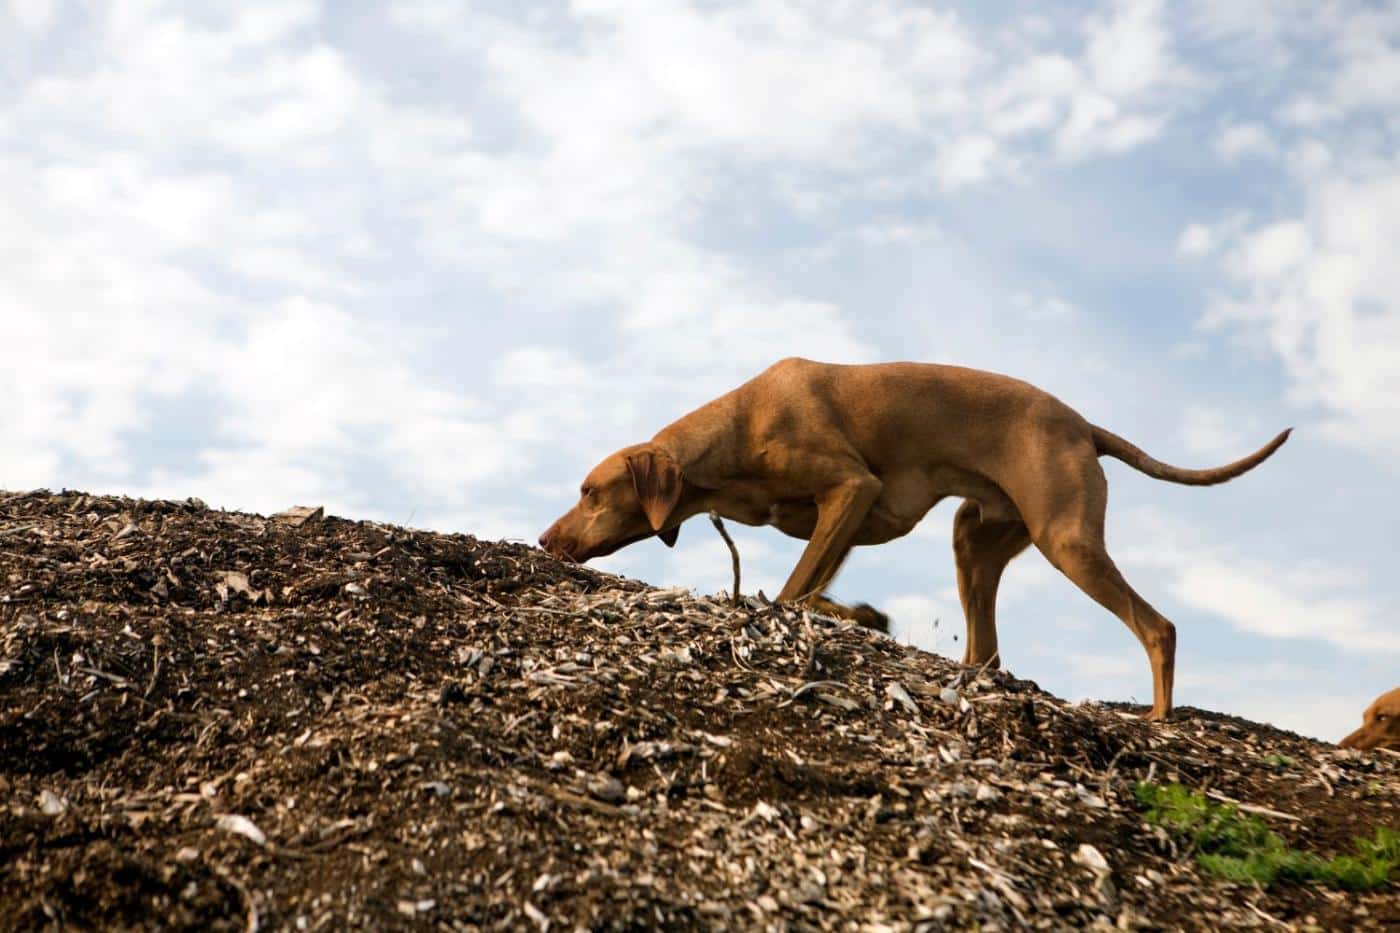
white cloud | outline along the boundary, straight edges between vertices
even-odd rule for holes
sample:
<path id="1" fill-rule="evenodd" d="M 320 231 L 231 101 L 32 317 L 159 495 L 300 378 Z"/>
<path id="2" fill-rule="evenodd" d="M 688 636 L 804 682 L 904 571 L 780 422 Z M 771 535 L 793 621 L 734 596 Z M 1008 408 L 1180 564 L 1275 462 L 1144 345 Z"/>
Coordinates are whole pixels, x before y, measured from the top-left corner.
<path id="1" fill-rule="evenodd" d="M 33 32 L 41 31 L 50 24 L 55 15 L 55 0 L 9 0 L 4 9 L 21 28 Z"/>
<path id="2" fill-rule="evenodd" d="M 1247 562 L 1203 559 L 1185 565 L 1170 589 L 1186 605 L 1225 617 L 1240 630 L 1275 638 L 1297 638 L 1325 640 L 1353 653 L 1381 652 L 1400 655 L 1400 633 L 1389 632 L 1381 623 L 1379 608 L 1367 599 L 1332 593 L 1332 588 L 1300 584 L 1279 573 L 1278 568 Z"/>
<path id="3" fill-rule="evenodd" d="M 1297 560 L 1282 566 L 1245 557 L 1228 548 L 1208 541 L 1199 529 L 1154 509 L 1142 508 L 1129 511 L 1123 518 L 1132 528 L 1130 541 L 1152 543 L 1115 548 L 1115 555 L 1131 583 L 1134 568 L 1146 568 L 1168 577 L 1167 589 L 1180 603 L 1227 620 L 1237 630 L 1270 638 L 1310 640 L 1327 643 L 1355 655 L 1400 654 L 1400 635 L 1388 624 L 1386 608 L 1366 593 L 1368 581 L 1354 570 L 1317 561 Z"/>
<path id="4" fill-rule="evenodd" d="M 1087 25 L 1088 82 L 1074 92 L 1067 119 L 1056 134 L 1056 148 L 1067 157 L 1080 158 L 1099 153 L 1121 153 L 1154 139 L 1162 133 L 1171 104 L 1164 94 L 1171 91 L 1182 92 L 1190 86 L 1193 77 L 1174 54 L 1172 36 L 1163 21 L 1161 0 L 1117 0 L 1108 16 L 1092 16 Z"/>
<path id="5" fill-rule="evenodd" d="M 1329 112 L 1319 115 L 1323 118 L 1340 116 L 1359 110 L 1393 111 L 1400 102 L 1400 14 L 1392 7 L 1388 9 L 1368 9 L 1356 11 L 1345 23 L 1338 23 L 1333 38 L 1333 51 L 1339 67 L 1330 75 L 1326 106 Z"/>
<path id="6" fill-rule="evenodd" d="M 940 152 L 935 160 L 934 171 L 941 185 L 950 189 L 985 180 L 992 174 L 994 160 L 999 156 L 999 145 L 995 139 L 987 135 L 973 134 L 958 139 Z"/>
<path id="7" fill-rule="evenodd" d="M 730 592 L 733 586 L 732 558 L 729 550 L 703 514 L 685 523 L 675 549 L 666 553 L 662 564 L 665 581 L 681 581 L 703 593 Z M 735 541 L 741 560 L 741 593 L 754 595 L 761 591 L 771 599 L 778 594 L 797 557 L 788 552 L 806 542 L 789 543 L 775 536 L 776 532 L 737 527 L 732 523 L 726 523 L 726 529 Z M 640 546 L 662 549 L 664 545 L 657 541 L 649 541 Z"/>
<path id="8" fill-rule="evenodd" d="M 1228 163 L 1232 163 L 1248 157 L 1270 157 L 1277 154 L 1278 147 L 1267 127 L 1257 123 L 1244 123 L 1226 126 L 1214 140 L 1214 149 L 1221 159 Z"/>
<path id="9" fill-rule="evenodd" d="M 964 636 L 965 624 L 960 606 L 956 601 L 948 602 L 922 594 L 903 594 L 886 598 L 878 608 L 889 616 L 891 621 L 891 636 L 900 641 L 917 643 L 923 649 L 961 658 L 963 651 L 961 640 Z M 960 640 L 956 644 L 952 640 L 955 636 Z"/>
<path id="10" fill-rule="evenodd" d="M 341 54 L 325 44 L 313 42 L 294 49 L 280 43 L 316 19 L 316 5 L 310 2 L 278 3 L 255 0 L 245 4 L 210 4 L 209 21 L 197 24 L 173 11 L 136 4 L 114 4 L 104 7 L 95 22 L 101 57 L 91 72 L 78 75 L 52 75 L 32 84 L 18 106 L 25 119 L 41 123 L 57 108 L 68 121 L 111 130 L 134 142 L 175 141 L 182 149 L 211 143 L 253 156 L 274 153 L 325 163 L 330 151 L 286 153 L 284 147 L 309 143 L 344 125 L 354 101 L 358 86 Z"/>
<path id="11" fill-rule="evenodd" d="M 1213 224 L 1195 223 L 1189 224 L 1183 231 L 1177 243 L 1177 250 L 1179 254 L 1190 257 L 1199 257 L 1214 253 L 1225 243 L 1238 236 L 1249 222 L 1249 215 L 1241 211 Z"/>
<path id="12" fill-rule="evenodd" d="M 1070 665 L 1076 677 L 1103 686 L 1106 693 L 1114 693 L 1114 688 L 1104 682 L 1115 682 L 1118 688 L 1140 684 L 1144 675 L 1145 659 L 1139 654 L 1112 655 L 1097 653 L 1072 652 L 1064 656 L 1064 661 Z"/>
<path id="13" fill-rule="evenodd" d="M 877 246 L 912 245 L 937 241 L 945 235 L 939 226 L 932 222 L 912 223 L 897 219 L 892 219 L 884 222 L 862 225 L 850 233 L 862 243 Z"/>
<path id="14" fill-rule="evenodd" d="M 1068 591 L 1074 586 L 1034 548 L 1030 547 L 1008 565 L 998 592 L 998 605 L 1020 602 L 1031 602 L 1040 597 L 1036 590 L 1048 586 L 1059 586 Z"/>
<path id="15" fill-rule="evenodd" d="M 1191 224 L 1183 232 L 1178 242 L 1178 251 L 1184 255 L 1191 256 L 1199 256 L 1210 252 L 1215 248 L 1216 239 L 1214 232 L 1210 226 L 1201 224 Z"/>
<path id="16" fill-rule="evenodd" d="M 1217 691 L 1230 689 L 1241 692 L 1262 688 L 1276 688 L 1283 685 L 1294 684 L 1308 680 L 1316 675 L 1316 671 L 1302 664 L 1273 661 L 1266 661 L 1247 666 L 1236 664 L 1199 664 L 1185 670 L 1178 670 L 1176 682 L 1179 687 L 1194 690 L 1207 689 Z M 1260 721 L 1272 721 L 1266 718 Z"/>
<path id="17" fill-rule="evenodd" d="M 1015 136 L 1030 132 L 1047 130 L 1059 121 L 1063 102 L 1082 88 L 1086 81 L 1080 64 L 1064 55 L 1054 53 L 1034 56 L 1025 62 L 1011 67 L 999 83 L 988 93 L 988 101 L 992 106 L 990 126 L 999 136 Z"/>
<path id="18" fill-rule="evenodd" d="M 599 374 L 566 348 L 534 345 L 517 347 L 511 350 L 494 364 L 495 382 L 513 388 L 538 388 L 550 391 L 576 391 L 587 388 L 597 381 Z"/>
<path id="19" fill-rule="evenodd" d="M 1377 691 L 1357 681 L 1370 679 L 1353 675 L 1341 682 L 1331 680 L 1314 664 L 1253 660 L 1248 663 L 1215 661 L 1199 656 L 1191 663 L 1178 666 L 1176 678 L 1177 693 L 1189 704 L 1225 710 L 1254 721 L 1272 724 L 1327 741 L 1335 741 L 1359 725 L 1361 714 Z M 1299 683 L 1308 685 L 1305 691 L 1298 690 Z"/>
<path id="20" fill-rule="evenodd" d="M 198 497 L 216 507 L 235 508 L 270 513 L 297 504 L 313 504 L 325 507 L 330 514 L 359 518 L 366 517 L 366 503 L 321 461 L 309 458 L 301 463 L 295 462 L 273 446 L 249 449 L 213 448 L 200 451 L 196 468 L 184 473 L 160 467 L 143 483 L 132 487 L 130 494 L 154 498 Z"/>
<path id="21" fill-rule="evenodd" d="M 0 275 L 5 282 L 0 307 L 10 353 L 0 373 L 0 390 L 11 402 L 0 410 L 0 428 L 9 440 L 0 456 L 5 485 L 34 486 L 50 484 L 66 472 L 60 467 L 69 461 L 109 481 L 125 478 L 128 466 L 124 435 L 144 428 L 149 418 L 142 396 L 166 396 L 188 389 L 210 343 L 201 326 L 219 321 L 214 297 L 200 284 L 104 226 L 100 204 L 77 235 L 64 235 L 62 228 L 77 217 L 61 209 L 45 210 L 38 186 L 0 203 Z M 172 304 L 184 308 L 185 316 L 173 318 L 162 309 Z"/>
<path id="22" fill-rule="evenodd" d="M 1197 81 L 1174 52 L 1172 35 L 1164 23 L 1159 0 L 1119 0 L 1100 13 L 1091 14 L 1084 25 L 1086 41 L 1082 57 L 1076 59 L 1057 53 L 1034 55 L 1011 67 L 983 98 L 990 111 L 986 124 L 1001 137 L 1015 137 L 1038 131 L 1049 133 L 1055 154 L 1070 162 L 1096 156 L 1122 154 L 1160 136 L 1172 111 Z"/>
<path id="23" fill-rule="evenodd" d="M 587 4 L 573 8 L 590 41 L 583 45 L 549 40 L 547 33 L 439 4 L 419 4 L 395 14 L 396 22 L 482 56 L 493 68 L 495 84 L 540 133 L 542 161 L 502 160 L 491 168 L 493 203 L 484 212 L 494 230 L 525 236 L 557 235 L 606 206 L 620 219 L 672 214 L 705 192 L 715 154 L 750 162 L 789 159 L 794 170 L 903 173 L 877 182 L 897 191 L 919 183 L 918 174 L 887 158 L 892 139 L 933 149 L 933 179 L 947 188 L 1023 171 L 1023 152 L 1007 152 L 1001 138 L 1056 130 L 1060 154 L 1073 158 L 1124 151 L 1154 136 L 1164 123 L 1165 90 L 1182 88 L 1183 73 L 1155 4 L 1127 2 L 1090 24 L 1081 63 L 1056 52 L 999 60 L 998 50 L 953 15 L 889 1 L 861 8 L 736 4 L 703 12 L 683 2 Z"/>
<path id="24" fill-rule="evenodd" d="M 1111 17 L 1093 18 L 1088 23 L 1087 59 L 1096 85 L 1107 93 L 1126 97 L 1145 91 L 1172 77 L 1182 67 L 1173 59 L 1171 34 L 1162 21 L 1163 3 L 1159 0 L 1116 0 Z"/>
<path id="25" fill-rule="evenodd" d="M 527 118 L 573 146 L 603 145 L 602 154 L 621 142 L 642 140 L 673 155 L 701 147 L 726 147 L 758 157 L 784 156 L 841 165 L 862 148 L 866 132 L 879 126 L 913 131 L 926 118 L 958 111 L 965 105 L 960 87 L 982 54 L 956 16 L 888 1 L 861 8 L 738 4 L 702 12 L 689 3 L 664 1 L 575 4 L 571 10 L 592 41 L 580 47 L 551 44 L 538 33 L 462 11 L 446 30 L 443 11 L 397 18 L 406 24 L 429 21 L 435 34 L 463 46 L 475 46 L 484 31 L 491 41 L 488 57 Z"/>
<path id="26" fill-rule="evenodd" d="M 1336 120 L 1343 115 L 1340 109 L 1334 102 L 1321 100 L 1313 94 L 1300 94 L 1281 107 L 1278 114 L 1280 120 L 1285 123 L 1304 128 L 1320 128 L 1325 124 Z"/>
<path id="27" fill-rule="evenodd" d="M 1219 693 L 1218 706 L 1229 708 L 1232 713 L 1256 721 L 1275 724 L 1307 736 L 1334 743 L 1361 725 L 1363 713 L 1377 695 L 1377 690 L 1357 689 L 1349 684 L 1319 684 L 1315 671 L 1303 669 L 1297 678 L 1268 689 Z M 1306 698 L 1292 699 L 1299 683 L 1307 683 Z"/>
<path id="28" fill-rule="evenodd" d="M 1124 152 L 1156 138 L 1162 131 L 1164 118 L 1156 115 L 1150 116 L 1123 113 L 1120 105 L 1111 98 L 1095 93 L 1088 93 L 1076 97 L 1072 104 L 1069 117 L 1056 136 L 1056 144 L 1059 151 L 1068 157 L 1080 158 L 1099 153 L 1115 154 Z"/>
<path id="29" fill-rule="evenodd" d="M 0 413 L 0 427 L 24 450 L 0 453 L 3 485 L 116 484 L 150 494 L 195 494 L 218 504 L 273 509 L 308 498 L 346 511 L 372 512 L 371 493 L 343 476 L 348 467 L 381 471 L 406 496 L 464 511 L 477 497 L 465 491 L 512 461 L 512 438 L 461 393 L 437 387 L 406 362 L 419 351 L 414 332 L 377 327 L 365 311 L 340 305 L 382 285 L 369 270 L 377 248 L 337 163 L 358 163 L 376 153 L 388 176 L 420 168 L 417 142 L 434 140 L 417 110 L 387 110 L 381 90 L 355 76 L 344 54 L 318 41 L 314 3 L 242 3 L 204 7 L 197 22 L 168 7 L 114 5 L 74 24 L 73 35 L 92 45 L 90 68 L 37 75 L 0 112 L 0 133 L 9 154 L 0 164 L 7 197 L 0 204 L 0 312 L 10 336 L 29 351 L 0 372 L 0 387 L 19 404 Z M 193 396 L 206 416 L 178 438 L 154 419 L 157 406 Z M 407 165 L 389 165 L 374 144 L 381 131 L 399 137 L 412 155 Z M 175 459 L 142 449 L 155 441 L 198 446 Z"/>
<path id="30" fill-rule="evenodd" d="M 1254 721 L 1271 724 L 1328 741 L 1336 741 L 1360 723 L 1360 714 L 1376 693 L 1368 687 L 1353 688 L 1324 679 L 1317 667 L 1304 664 L 1258 660 L 1226 662 L 1214 661 L 1202 652 L 1187 653 L 1189 646 L 1184 646 L 1178 657 L 1175 684 L 1176 704 L 1224 710 Z M 1143 703 L 1150 688 L 1149 668 L 1141 652 L 1126 651 L 1118 654 L 1074 650 L 1056 659 L 1068 668 L 1073 681 L 1093 685 L 1083 698 L 1099 700 L 1135 698 Z M 1308 689 L 1300 693 L 1298 684 L 1308 684 Z"/>
<path id="31" fill-rule="evenodd" d="M 1311 239 L 1308 227 L 1299 221 L 1285 221 L 1269 225 L 1251 233 L 1241 240 L 1238 249 L 1231 260 L 1237 275 L 1244 278 L 1269 280 L 1276 278 L 1296 268 L 1307 255 L 1311 247 Z"/>
<path id="32" fill-rule="evenodd" d="M 1333 164 L 1333 154 L 1331 148 L 1319 139 L 1307 138 L 1296 143 L 1289 150 L 1286 157 L 1289 168 L 1293 175 L 1302 181 L 1316 180 Z"/>
<path id="33" fill-rule="evenodd" d="M 1182 413 L 1181 436 L 1186 450 L 1191 454 L 1204 457 L 1233 458 L 1240 456 L 1247 443 L 1242 432 L 1231 421 L 1230 413 L 1215 407 L 1194 404 L 1186 406 Z"/>
<path id="34" fill-rule="evenodd" d="M 749 170 L 782 160 L 784 183 L 774 189 L 799 211 L 826 213 L 847 198 L 922 190 L 928 177 L 943 187 L 967 186 L 1026 171 L 1027 147 L 1009 151 L 1004 138 L 1047 135 L 1072 122 L 1071 101 L 1088 93 L 1108 101 L 1114 115 L 1071 131 L 1073 158 L 1130 148 L 1153 133 L 1163 117 L 1136 113 L 1177 70 L 1153 9 L 1126 6 L 1099 24 L 1094 68 L 1054 53 L 1000 62 L 997 49 L 956 16 L 888 1 L 858 11 L 817 6 L 777 7 L 738 4 L 701 13 L 688 3 L 591 3 L 570 9 L 587 42 L 450 4 L 424 3 L 399 8 L 393 19 L 422 43 L 439 43 L 482 64 L 493 92 L 528 131 L 527 143 L 456 157 L 450 202 L 423 200 L 419 209 L 434 259 L 446 263 L 473 256 L 494 287 L 518 300 L 558 307 L 612 308 L 606 327 L 614 336 L 594 372 L 625 374 L 627 396 L 674 401 L 673 413 L 725 391 L 785 354 L 855 362 L 875 356 L 856 319 L 831 303 L 776 293 L 727 256 L 694 245 L 687 227 L 726 169 Z M 520 435 L 582 448 L 587 442 L 577 425 L 608 439 L 656 429 L 638 415 L 649 406 L 619 405 L 617 388 L 590 396 L 586 373 L 542 361 L 540 349 L 529 367 L 512 358 L 494 367 L 504 385 L 504 370 L 569 372 L 570 396 L 518 418 Z M 1105 50 L 1113 29 L 1144 36 L 1155 57 L 1150 74 L 1130 73 Z M 888 157 L 904 147 L 932 154 L 932 160 Z M 1069 305 L 1051 297 L 1042 310 L 1065 313 Z M 541 398 L 548 387 L 537 385 L 523 395 Z"/>
<path id="35" fill-rule="evenodd" d="M 1012 304 L 1031 319 L 1065 320 L 1076 315 L 1080 312 L 1074 305 L 1059 297 L 1052 295 L 1038 295 L 1023 291 L 1012 294 Z"/>
<path id="36" fill-rule="evenodd" d="M 470 399 L 423 384 L 402 361 L 402 352 L 383 352 L 393 345 L 389 334 L 375 334 L 339 308 L 294 298 L 269 311 L 252 316 L 242 340 L 225 348 L 216 374 L 231 408 L 219 434 L 233 446 L 245 449 L 270 448 L 295 461 L 329 461 L 350 456 L 366 456 L 381 462 L 396 478 L 421 494 L 454 500 L 452 492 L 496 476 L 512 461 L 512 446 L 508 437 Z"/>
<path id="37" fill-rule="evenodd" d="M 1330 173 L 1305 181 L 1306 210 L 1301 218 L 1277 221 L 1236 235 L 1222 265 L 1235 292 L 1214 303 L 1206 319 L 1207 326 L 1234 328 L 1263 338 L 1282 360 L 1293 383 L 1295 400 L 1322 409 L 1329 435 L 1345 443 L 1383 453 L 1400 452 L 1400 428 L 1392 415 L 1400 404 L 1400 278 L 1389 244 L 1400 236 L 1400 161 L 1354 175 Z"/>

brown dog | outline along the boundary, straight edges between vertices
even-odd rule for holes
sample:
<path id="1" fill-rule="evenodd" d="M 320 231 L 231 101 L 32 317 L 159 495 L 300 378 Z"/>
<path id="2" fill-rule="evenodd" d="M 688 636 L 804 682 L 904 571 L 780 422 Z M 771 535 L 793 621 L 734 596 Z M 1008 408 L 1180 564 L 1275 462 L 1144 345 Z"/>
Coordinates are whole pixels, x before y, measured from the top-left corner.
<path id="1" fill-rule="evenodd" d="M 1097 457 L 1110 455 L 1155 478 L 1192 485 L 1215 484 L 1238 476 L 1264 460 L 1287 439 L 1288 430 L 1243 460 L 1211 470 L 1186 470 L 1157 461 L 1126 441 L 1090 423 L 1058 399 L 1026 383 L 990 372 L 928 364 L 833 365 L 793 358 L 782 360 L 745 384 L 665 427 L 648 443 L 627 447 L 606 458 L 584 479 L 580 501 L 541 535 L 540 545 L 555 556 L 584 562 L 655 534 L 671 546 L 684 519 L 711 510 L 746 525 L 768 525 L 809 542 L 777 599 L 784 603 L 820 598 L 853 546 L 879 544 L 907 534 L 936 503 L 949 495 L 964 498 L 953 523 L 957 578 L 967 624 L 965 663 L 996 663 L 995 595 L 1006 564 L 1031 543 L 1087 594 L 1119 617 L 1142 643 L 1151 661 L 1155 698 L 1148 719 L 1163 719 L 1171 708 L 1176 630 L 1126 583 L 1104 548 L 1106 481 Z"/>
<path id="2" fill-rule="evenodd" d="M 1363 725 L 1340 741 L 1339 746 L 1343 748 L 1366 749 L 1382 748 L 1400 750 L 1400 688 L 1396 688 L 1380 696 L 1368 707 L 1363 716 Z"/>

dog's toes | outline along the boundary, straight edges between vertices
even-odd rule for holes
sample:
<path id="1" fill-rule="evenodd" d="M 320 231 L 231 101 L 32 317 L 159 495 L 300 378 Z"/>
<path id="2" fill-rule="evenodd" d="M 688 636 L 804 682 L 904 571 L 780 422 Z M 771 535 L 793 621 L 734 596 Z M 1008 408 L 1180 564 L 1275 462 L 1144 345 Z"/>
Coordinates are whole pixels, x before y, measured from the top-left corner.
<path id="1" fill-rule="evenodd" d="M 1154 708 L 1143 714 L 1141 718 L 1145 721 L 1150 722 L 1166 722 L 1170 717 L 1170 710 L 1165 710 Z"/>
<path id="2" fill-rule="evenodd" d="M 847 619 L 867 628 L 887 634 L 889 630 L 889 617 L 867 604 L 863 603 L 850 607 L 837 602 L 824 595 L 811 596 L 803 601 L 805 605 L 814 610 L 833 617 Z"/>
<path id="3" fill-rule="evenodd" d="M 866 603 L 859 603 L 851 609 L 851 619 L 864 627 L 886 634 L 890 632 L 889 617 Z"/>

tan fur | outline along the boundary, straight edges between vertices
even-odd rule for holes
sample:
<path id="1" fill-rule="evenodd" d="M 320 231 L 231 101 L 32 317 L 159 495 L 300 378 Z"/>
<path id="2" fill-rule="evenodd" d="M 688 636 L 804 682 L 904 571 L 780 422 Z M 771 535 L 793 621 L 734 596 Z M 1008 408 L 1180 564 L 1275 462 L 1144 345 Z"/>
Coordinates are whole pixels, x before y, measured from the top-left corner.
<path id="1" fill-rule="evenodd" d="M 1362 726 L 1341 740 L 1339 747 L 1365 750 L 1379 748 L 1400 750 L 1400 687 L 1379 696 L 1365 711 Z"/>
<path id="2" fill-rule="evenodd" d="M 1097 458 L 1105 453 L 1158 478 L 1193 484 L 1223 482 L 1259 464 L 1287 438 L 1287 431 L 1252 456 L 1215 470 L 1184 470 L 1156 461 L 1124 440 L 1091 424 L 1058 399 L 1024 382 L 993 373 L 942 365 L 899 363 L 857 366 L 826 364 L 793 358 L 781 361 L 743 385 L 665 427 L 648 443 L 625 448 L 596 465 L 583 484 L 581 501 L 545 532 L 539 543 L 554 555 L 585 561 L 657 533 L 669 538 L 686 518 L 712 510 L 739 523 L 771 526 L 809 543 L 777 599 L 790 603 L 820 597 L 853 546 L 883 543 L 908 533 L 937 502 L 949 496 L 964 498 L 953 523 L 958 586 L 967 622 L 966 664 L 997 664 L 995 601 L 998 582 L 1007 563 L 1032 543 L 1065 575 L 1124 622 L 1146 649 L 1154 677 L 1154 702 L 1148 718 L 1165 718 L 1171 707 L 1176 630 L 1126 583 L 1104 549 L 1106 482 Z M 677 494 L 668 481 L 678 467 L 682 486 Z"/>

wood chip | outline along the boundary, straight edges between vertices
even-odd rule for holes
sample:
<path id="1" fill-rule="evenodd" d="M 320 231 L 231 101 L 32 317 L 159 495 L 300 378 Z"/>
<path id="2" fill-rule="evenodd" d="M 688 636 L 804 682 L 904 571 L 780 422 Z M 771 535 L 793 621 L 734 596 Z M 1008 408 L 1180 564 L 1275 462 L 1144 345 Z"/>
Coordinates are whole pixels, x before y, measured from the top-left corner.
<path id="1" fill-rule="evenodd" d="M 299 528 L 309 523 L 320 521 L 324 516 L 324 507 L 295 506 L 275 514 L 270 517 L 275 522 L 295 528 Z"/>

